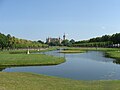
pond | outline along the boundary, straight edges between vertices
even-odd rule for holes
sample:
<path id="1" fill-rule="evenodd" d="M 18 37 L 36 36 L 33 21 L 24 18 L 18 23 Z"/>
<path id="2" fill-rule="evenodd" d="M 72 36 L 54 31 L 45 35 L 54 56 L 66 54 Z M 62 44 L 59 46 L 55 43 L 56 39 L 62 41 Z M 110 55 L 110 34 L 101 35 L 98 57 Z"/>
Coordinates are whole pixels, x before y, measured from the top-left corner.
<path id="1" fill-rule="evenodd" d="M 57 51 L 51 51 L 47 52 L 43 52 L 42 54 L 45 54 L 52 55 L 60 57 L 64 57 L 66 58 L 66 62 L 59 65 L 49 66 L 35 66 L 21 67 L 17 67 L 7 68 L 1 71 L 6 72 L 29 72 L 41 74 L 52 76 L 55 76 L 60 77 L 73 79 L 78 80 L 116 80 L 120 79 L 120 65 L 115 63 L 116 61 L 115 59 L 104 57 L 104 52 L 96 51 L 89 51 L 85 53 L 68 54 L 57 53 L 59 52 Z M 38 54 L 37 52 L 36 54 Z"/>

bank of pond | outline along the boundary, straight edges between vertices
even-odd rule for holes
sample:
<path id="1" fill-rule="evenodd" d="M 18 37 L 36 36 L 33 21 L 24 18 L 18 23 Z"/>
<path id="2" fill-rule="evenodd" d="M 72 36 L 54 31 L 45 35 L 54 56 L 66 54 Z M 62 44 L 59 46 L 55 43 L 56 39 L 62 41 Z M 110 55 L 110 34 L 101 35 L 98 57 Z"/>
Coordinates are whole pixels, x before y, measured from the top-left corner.
<path id="1" fill-rule="evenodd" d="M 1 67 L 0 78 L 2 81 L 2 83 L 0 83 L 0 88 L 4 88 L 3 90 L 14 90 L 22 85 L 22 90 L 26 90 L 28 89 L 31 90 L 42 90 L 40 89 L 49 90 L 60 90 L 64 88 L 64 90 L 77 90 L 82 89 L 89 90 L 90 87 L 93 90 L 106 90 L 106 88 L 109 88 L 109 90 L 116 90 L 120 89 L 119 87 L 120 81 L 120 73 L 119 75 L 120 69 L 120 54 L 119 49 L 103 48 L 65 48 L 67 49 L 62 48 L 57 50 L 44 52 L 38 51 L 40 52 L 32 52 L 29 55 L 24 53 L 20 54 L 16 53 L 12 53 L 4 52 L 0 53 L 0 63 Z M 14 88 L 12 88 L 12 84 L 13 86 L 15 81 L 16 83 Z M 30 72 L 28 73 L 22 73 L 24 72 Z M 7 82 L 9 77 L 9 83 Z M 44 86 L 47 85 L 47 87 L 41 87 Z M 27 86 L 29 83 L 30 87 Z M 36 74 L 31 74 L 33 73 L 38 73 Z M 40 74 L 45 74 L 43 75 L 38 75 Z M 55 78 L 57 77 L 62 77 L 60 78 Z M 34 85 L 35 82 L 37 86 Z M 64 79 L 64 78 L 68 78 L 69 79 Z M 70 79 L 74 79 L 75 80 L 70 80 Z M 21 89 L 18 89 L 16 90 L 21 90 Z M 15 79 L 12 78 L 15 77 Z M 6 84 L 6 86 L 3 85 Z M 43 76 L 46 75 L 48 76 Z M 70 86 L 73 85 L 72 87 Z"/>
<path id="2" fill-rule="evenodd" d="M 55 77 L 43 75 L 41 75 L 30 73 L 26 73 L 10 72 L 12 73 L 6 72 L 0 72 L 0 90 L 120 90 L 120 81 L 118 80 L 109 80 L 105 81 L 107 80 L 101 81 L 103 80 L 97 81 L 85 81 L 73 80 L 62 78 Z"/>

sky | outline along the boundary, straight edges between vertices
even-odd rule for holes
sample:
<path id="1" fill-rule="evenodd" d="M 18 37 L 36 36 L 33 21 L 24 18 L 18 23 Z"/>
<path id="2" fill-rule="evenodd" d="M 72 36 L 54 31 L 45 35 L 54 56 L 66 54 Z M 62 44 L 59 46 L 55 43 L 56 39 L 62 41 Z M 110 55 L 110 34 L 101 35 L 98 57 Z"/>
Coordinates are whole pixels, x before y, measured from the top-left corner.
<path id="1" fill-rule="evenodd" d="M 84 40 L 99 36 L 105 35 L 106 34 L 110 34 L 119 33 L 120 31 L 120 0 L 0 0 L 0 32 L 6 34 L 10 34 L 13 36 L 20 38 L 31 40 L 43 40 L 45 41 L 47 37 L 62 37 L 64 33 L 66 34 L 66 38 L 70 40 L 70 39 L 79 40 Z"/>

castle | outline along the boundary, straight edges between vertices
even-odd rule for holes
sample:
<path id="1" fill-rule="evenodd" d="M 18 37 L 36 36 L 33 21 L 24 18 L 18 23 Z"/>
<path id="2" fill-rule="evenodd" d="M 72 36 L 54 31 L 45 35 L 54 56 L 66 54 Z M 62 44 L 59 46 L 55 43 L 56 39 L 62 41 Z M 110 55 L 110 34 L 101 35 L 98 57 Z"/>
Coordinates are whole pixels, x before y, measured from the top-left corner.
<path id="1" fill-rule="evenodd" d="M 59 42 L 61 44 L 62 41 L 66 39 L 66 35 L 64 33 L 63 38 L 62 40 L 59 36 L 59 38 L 54 38 L 48 37 L 46 40 L 47 45 L 48 44 L 52 42 L 52 43 L 57 42 Z"/>

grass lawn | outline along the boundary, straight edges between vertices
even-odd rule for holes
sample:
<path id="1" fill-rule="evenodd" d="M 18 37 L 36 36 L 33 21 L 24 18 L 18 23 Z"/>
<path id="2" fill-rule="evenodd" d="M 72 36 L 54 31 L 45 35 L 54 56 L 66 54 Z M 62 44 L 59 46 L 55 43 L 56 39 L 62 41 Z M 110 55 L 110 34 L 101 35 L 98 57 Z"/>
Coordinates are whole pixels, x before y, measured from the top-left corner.
<path id="1" fill-rule="evenodd" d="M 53 77 L 49 76 L 35 74 L 31 73 L 27 73 L 11 72 L 0 72 L 0 90 L 120 90 L 120 80 L 111 80 L 105 81 L 107 80 L 93 81 L 87 81 L 73 80 L 62 78 Z M 16 54 L 10 54 L 7 52 L 0 52 L 0 66 L 21 66 L 26 65 L 24 66 L 31 65 L 54 65 L 59 64 L 65 62 L 65 59 L 63 58 L 56 57 L 52 56 L 36 54 L 28 54 L 30 55 L 25 54 L 21 53 L 23 54 L 14 53 Z M 98 48 L 97 50 L 104 51 L 111 57 L 115 58 L 120 59 L 120 52 L 118 52 L 118 49 L 102 48 Z M 75 52 L 75 51 L 80 52 L 80 51 L 84 52 L 87 50 L 96 50 L 95 48 L 77 48 L 72 48 L 72 50 L 70 49 L 68 49 L 69 53 L 70 51 Z"/>
<path id="2" fill-rule="evenodd" d="M 30 55 L 26 54 L 0 54 L 0 66 L 22 66 L 37 65 L 55 65 L 65 62 L 65 59 L 60 57 L 61 58 L 57 57 L 51 56 L 39 54 L 28 54 Z"/>
<path id="3" fill-rule="evenodd" d="M 84 81 L 72 80 L 61 78 L 54 77 L 48 76 L 40 75 L 29 73 L 12 73 L 4 72 L 0 72 L 0 90 L 120 90 L 120 81 L 92 81 Z"/>
<path id="4" fill-rule="evenodd" d="M 9 67 L 12 66 L 29 66 L 44 65 L 55 65 L 65 62 L 65 58 L 60 57 L 56 57 L 47 55 L 39 54 L 26 54 L 27 50 L 12 50 L 8 51 L 4 50 L 6 51 L 0 51 L 0 68 L 8 67 L 9 65 Z M 49 49 L 40 50 L 39 52 L 43 52 L 53 50 L 57 49 L 55 48 L 47 48 Z M 38 52 L 37 50 L 30 50 L 30 52 Z"/>
<path id="5" fill-rule="evenodd" d="M 83 48 L 85 47 L 81 48 L 69 47 L 68 47 L 64 50 L 60 51 L 60 53 L 83 53 L 87 51 L 102 51 L 107 52 L 114 51 L 118 51 L 118 48 L 97 48 L 93 47 L 91 48 L 87 47 L 89 48 Z"/>
<path id="6" fill-rule="evenodd" d="M 93 47 L 89 48 L 91 47 L 86 48 L 88 47 L 83 48 L 85 47 L 81 48 L 69 47 L 70 48 L 66 48 L 66 50 L 75 50 L 88 51 L 115 51 L 119 49 L 117 48 L 98 48 Z"/>
<path id="7" fill-rule="evenodd" d="M 116 50 L 118 51 L 107 51 L 106 53 L 108 57 L 114 58 L 118 60 L 120 60 L 120 51 Z"/>
<path id="8" fill-rule="evenodd" d="M 60 51 L 60 53 L 84 53 L 86 51 L 80 50 L 64 50 Z"/>
<path id="9" fill-rule="evenodd" d="M 0 53 L 4 53 L 15 54 L 26 54 L 27 53 L 27 49 L 22 49 L 24 50 L 20 49 L 18 50 L 12 50 L 1 52 Z M 43 52 L 55 50 L 58 48 L 56 47 L 50 47 L 52 48 L 47 48 L 43 49 L 45 48 L 41 49 L 29 49 L 30 53 L 36 52 Z M 39 50 L 40 51 L 38 51 L 38 50 Z"/>

